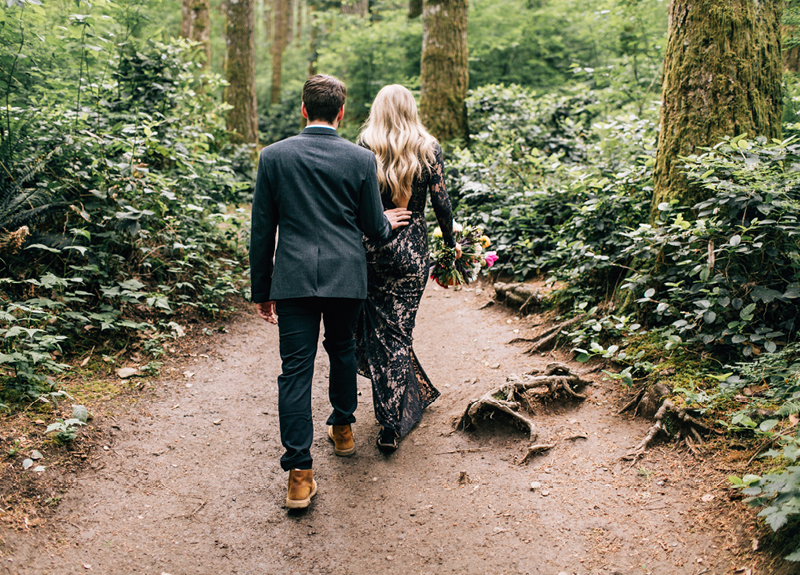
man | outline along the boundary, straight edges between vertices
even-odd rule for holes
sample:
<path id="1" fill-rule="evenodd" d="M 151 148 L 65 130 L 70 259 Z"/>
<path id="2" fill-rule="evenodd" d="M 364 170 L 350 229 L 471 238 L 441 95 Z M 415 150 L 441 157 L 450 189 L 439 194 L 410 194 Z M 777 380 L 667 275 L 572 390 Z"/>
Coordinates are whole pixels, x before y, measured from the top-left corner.
<path id="1" fill-rule="evenodd" d="M 355 345 L 353 333 L 361 305 L 367 294 L 366 261 L 361 235 L 378 240 L 388 239 L 393 229 L 407 224 L 411 212 L 401 209 L 383 211 L 377 181 L 375 155 L 341 138 L 335 130 L 343 116 L 347 89 L 338 79 L 323 74 L 309 78 L 303 88 L 301 113 L 309 122 L 301 134 L 266 147 L 261 153 L 253 202 L 250 253 L 252 299 L 261 318 L 279 326 L 282 373 L 278 378 L 280 433 L 285 452 L 281 459 L 282 468 L 289 472 L 287 508 L 306 508 L 316 492 L 310 449 L 313 437 L 311 409 L 311 387 L 321 318 L 325 328 L 324 346 L 330 358 L 329 397 L 333 410 L 327 421 L 329 437 L 333 440 L 335 455 L 348 456 L 355 452 L 351 426 L 357 404 Z"/>

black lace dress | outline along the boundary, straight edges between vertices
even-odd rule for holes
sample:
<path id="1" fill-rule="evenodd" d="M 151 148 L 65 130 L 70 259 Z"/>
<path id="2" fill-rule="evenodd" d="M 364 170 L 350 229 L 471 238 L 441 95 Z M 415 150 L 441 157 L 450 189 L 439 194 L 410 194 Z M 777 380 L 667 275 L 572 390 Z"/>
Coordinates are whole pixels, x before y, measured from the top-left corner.
<path id="1" fill-rule="evenodd" d="M 432 171 L 423 170 L 422 178 L 414 178 L 411 197 L 407 209 L 412 212 L 409 224 L 394 231 L 389 242 L 379 243 L 364 239 L 367 254 L 368 294 L 356 328 L 356 352 L 360 374 L 371 379 L 375 416 L 380 425 L 394 430 L 402 438 L 421 420 L 423 410 L 440 395 L 423 370 L 412 348 L 412 334 L 419 305 L 429 272 L 428 235 L 424 214 L 428 191 L 445 243 L 454 247 L 452 226 L 453 218 L 450 200 L 445 188 L 443 173 L 443 158 L 441 149 L 437 144 L 435 154 L 436 159 Z M 389 192 L 382 192 L 384 209 L 396 208 Z"/>

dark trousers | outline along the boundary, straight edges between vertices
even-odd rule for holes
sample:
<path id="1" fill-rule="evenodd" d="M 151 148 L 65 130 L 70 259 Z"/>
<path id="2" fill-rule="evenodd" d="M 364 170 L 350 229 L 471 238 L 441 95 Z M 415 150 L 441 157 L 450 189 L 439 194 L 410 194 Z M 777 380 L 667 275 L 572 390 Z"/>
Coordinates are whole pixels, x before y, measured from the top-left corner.
<path id="1" fill-rule="evenodd" d="M 282 373 L 278 378 L 280 433 L 285 452 L 281 459 L 282 470 L 299 469 L 312 469 L 312 459 L 310 452 L 313 435 L 311 400 L 312 381 L 321 319 L 325 327 L 323 345 L 328 354 L 330 363 L 329 386 L 329 397 L 333 410 L 327 421 L 327 425 L 345 425 L 355 422 L 354 412 L 357 406 L 357 390 L 354 330 L 363 300 L 339 298 L 297 298 L 276 301 L 276 312 L 278 316 Z"/>

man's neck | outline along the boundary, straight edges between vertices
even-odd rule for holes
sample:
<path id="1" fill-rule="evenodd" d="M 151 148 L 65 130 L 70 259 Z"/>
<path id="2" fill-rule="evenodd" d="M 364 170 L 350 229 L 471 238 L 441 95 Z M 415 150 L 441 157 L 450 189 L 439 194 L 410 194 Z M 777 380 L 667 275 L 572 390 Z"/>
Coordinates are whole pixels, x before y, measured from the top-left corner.
<path id="1" fill-rule="evenodd" d="M 318 120 L 313 120 L 315 121 L 308 122 L 306 127 L 323 127 L 330 128 L 336 130 L 338 126 L 338 121 L 334 124 Z"/>

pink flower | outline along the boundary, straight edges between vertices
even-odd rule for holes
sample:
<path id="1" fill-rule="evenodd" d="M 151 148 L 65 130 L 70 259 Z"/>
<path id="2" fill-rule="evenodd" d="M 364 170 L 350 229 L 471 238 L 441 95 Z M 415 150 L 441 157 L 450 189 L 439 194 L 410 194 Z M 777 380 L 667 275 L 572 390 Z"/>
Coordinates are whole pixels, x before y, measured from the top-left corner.
<path id="1" fill-rule="evenodd" d="M 490 251 L 485 253 L 485 261 L 488 268 L 491 268 L 497 260 L 498 258 L 495 251 Z"/>

